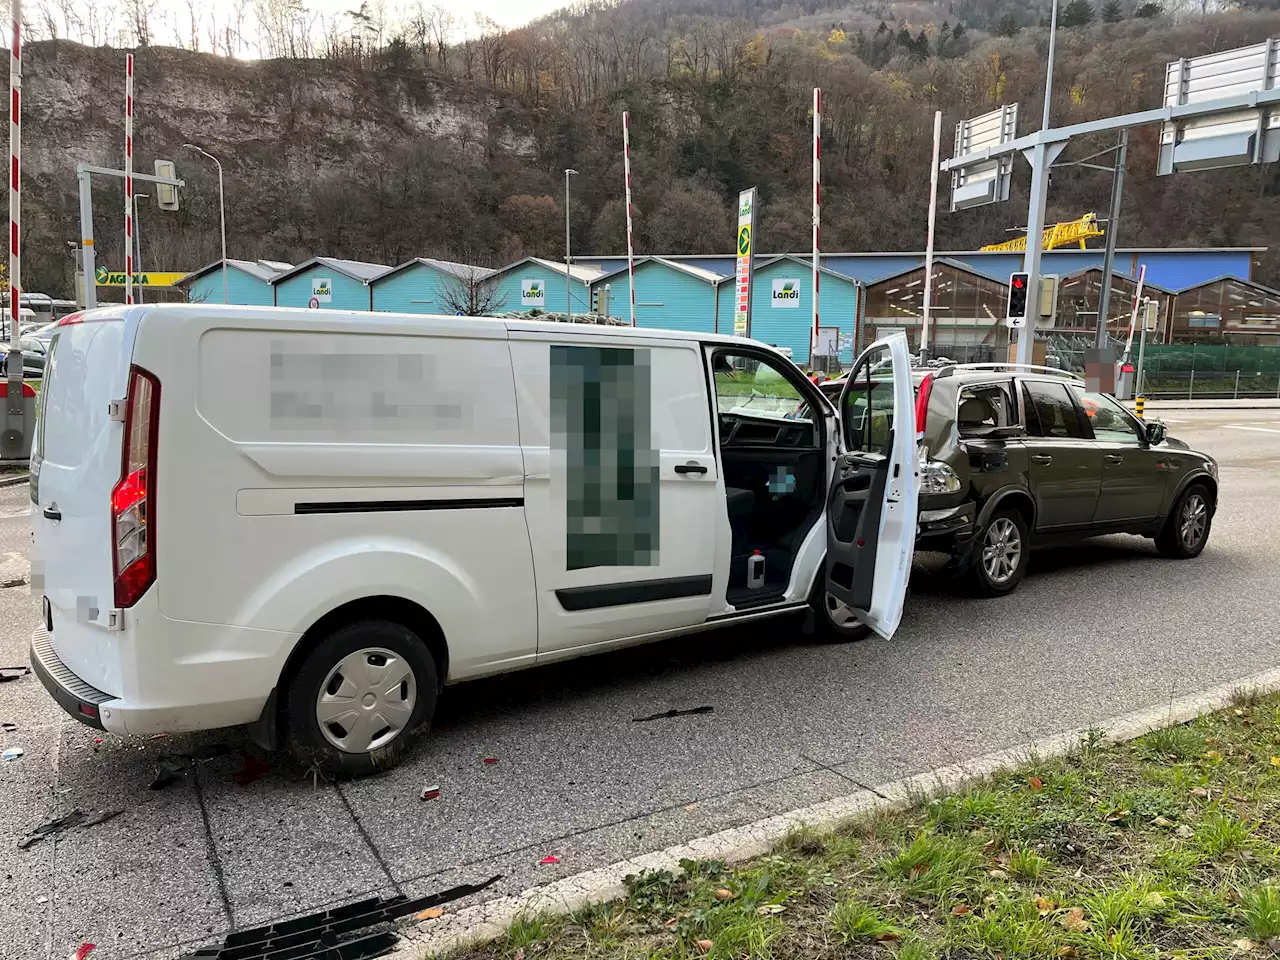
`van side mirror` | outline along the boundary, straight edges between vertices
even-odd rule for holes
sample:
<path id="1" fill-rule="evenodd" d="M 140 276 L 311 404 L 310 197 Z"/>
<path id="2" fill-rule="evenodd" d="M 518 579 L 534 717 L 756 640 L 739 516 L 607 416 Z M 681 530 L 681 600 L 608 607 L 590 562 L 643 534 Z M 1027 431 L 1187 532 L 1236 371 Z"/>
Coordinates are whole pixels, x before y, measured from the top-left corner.
<path id="1" fill-rule="evenodd" d="M 1162 442 L 1166 438 L 1167 432 L 1166 426 L 1162 421 L 1156 420 L 1145 423 L 1145 430 L 1147 443 L 1154 446 Z"/>

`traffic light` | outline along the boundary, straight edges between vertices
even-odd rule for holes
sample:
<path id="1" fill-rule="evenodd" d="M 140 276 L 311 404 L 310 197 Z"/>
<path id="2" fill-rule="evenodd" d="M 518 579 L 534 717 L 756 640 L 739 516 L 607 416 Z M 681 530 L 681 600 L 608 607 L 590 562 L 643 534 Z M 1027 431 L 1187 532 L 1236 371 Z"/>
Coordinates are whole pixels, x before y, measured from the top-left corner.
<path id="1" fill-rule="evenodd" d="M 1026 322 L 1028 307 L 1028 297 L 1029 275 L 1024 272 L 1010 274 L 1008 307 L 1006 317 L 1011 321 L 1011 325 L 1019 326 Z"/>

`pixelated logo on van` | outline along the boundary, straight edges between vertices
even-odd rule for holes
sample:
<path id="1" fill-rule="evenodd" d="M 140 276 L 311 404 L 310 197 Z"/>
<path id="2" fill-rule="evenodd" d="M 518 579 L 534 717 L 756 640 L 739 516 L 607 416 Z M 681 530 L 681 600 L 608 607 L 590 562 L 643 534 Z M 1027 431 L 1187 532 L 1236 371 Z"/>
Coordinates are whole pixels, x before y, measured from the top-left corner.
<path id="1" fill-rule="evenodd" d="M 428 353 L 321 352 L 312 345 L 300 349 L 296 342 L 280 339 L 271 341 L 269 419 L 272 430 L 329 435 L 323 439 L 349 438 L 357 440 L 379 434 L 395 433 L 414 438 L 411 442 L 456 442 L 453 436 L 473 430 L 473 401 L 466 395 L 443 389 L 438 357 Z"/>
<path id="2" fill-rule="evenodd" d="M 771 305 L 775 308 L 798 308 L 800 299 L 799 288 L 799 281 L 794 279 L 774 279 L 772 283 Z"/>
<path id="3" fill-rule="evenodd" d="M 524 279 L 521 286 L 521 305 L 529 306 L 545 307 L 546 299 L 546 293 L 545 284 L 540 280 Z"/>
<path id="4" fill-rule="evenodd" d="M 651 420 L 652 383 L 650 350 L 551 345 L 550 350 L 550 379 L 553 470 L 562 470 L 566 502 L 566 570 L 613 566 L 656 566 L 659 561 L 659 453 L 654 444 Z M 553 491 L 561 486 L 553 476 Z"/>

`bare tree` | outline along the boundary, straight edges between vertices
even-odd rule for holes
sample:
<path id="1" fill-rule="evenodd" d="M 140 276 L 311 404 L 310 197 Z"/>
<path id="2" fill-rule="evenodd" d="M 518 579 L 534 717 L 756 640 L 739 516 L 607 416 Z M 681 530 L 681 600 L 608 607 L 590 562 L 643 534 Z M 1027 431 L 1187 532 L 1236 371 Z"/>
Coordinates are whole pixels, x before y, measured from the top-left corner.
<path id="1" fill-rule="evenodd" d="M 467 316 L 487 316 L 502 312 L 506 307 L 506 297 L 489 278 L 491 271 L 481 267 L 460 264 L 458 269 L 438 288 L 441 302 L 449 312 Z"/>

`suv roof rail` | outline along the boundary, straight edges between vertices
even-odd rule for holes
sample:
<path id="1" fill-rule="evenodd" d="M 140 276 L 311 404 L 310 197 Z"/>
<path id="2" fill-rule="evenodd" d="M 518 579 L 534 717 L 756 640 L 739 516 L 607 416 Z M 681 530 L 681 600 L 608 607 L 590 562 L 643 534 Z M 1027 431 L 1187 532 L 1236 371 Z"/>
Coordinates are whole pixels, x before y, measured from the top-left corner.
<path id="1" fill-rule="evenodd" d="M 1023 364 L 1015 362 L 980 362 L 948 365 L 935 373 L 935 377 L 939 378 L 949 376 L 958 371 L 971 370 L 1002 370 L 1007 369 L 1026 372 L 1048 373 L 1083 382 L 1083 377 L 1073 372 L 1059 368 L 1032 364 Z"/>

